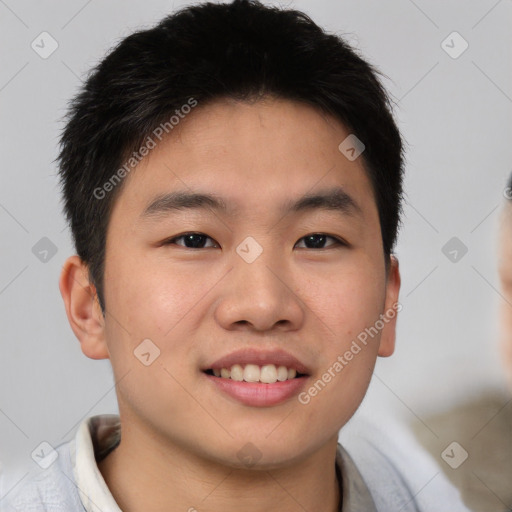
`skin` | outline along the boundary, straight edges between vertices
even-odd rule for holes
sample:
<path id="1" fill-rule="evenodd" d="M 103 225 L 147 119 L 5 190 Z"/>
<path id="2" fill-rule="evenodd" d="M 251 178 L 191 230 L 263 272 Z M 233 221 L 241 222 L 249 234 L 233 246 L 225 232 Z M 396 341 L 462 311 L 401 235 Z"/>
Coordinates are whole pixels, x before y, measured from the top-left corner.
<path id="1" fill-rule="evenodd" d="M 507 200 L 501 212 L 498 256 L 498 266 L 502 295 L 505 300 L 501 301 L 500 306 L 500 346 L 503 364 L 505 368 L 510 389 L 512 390 L 512 267 L 510 263 L 512 259 L 512 238 L 510 235 L 510 227 L 512 224 L 512 200 Z"/>
<path id="2" fill-rule="evenodd" d="M 306 390 L 349 348 L 353 340 L 399 300 L 400 275 L 395 257 L 386 273 L 378 214 L 371 186 L 361 158 L 350 162 L 337 148 L 350 132 L 339 122 L 307 105 L 269 98 L 250 104 L 224 100 L 198 107 L 130 173 L 115 204 L 107 232 L 105 276 L 106 318 L 102 316 L 85 264 L 76 255 L 67 259 L 59 282 L 69 321 L 85 355 L 94 359 L 111 358 L 122 427 L 122 442 L 98 466 L 123 512 L 205 509 L 212 511 L 311 510 L 337 511 L 340 498 L 334 465 L 338 432 L 353 414 L 365 395 L 377 356 L 390 356 L 394 349 L 396 315 L 307 406 L 299 403 L 296 396 L 273 407 L 252 407 L 241 404 L 217 390 L 200 370 L 204 365 L 243 347 L 287 349 L 312 370 Z M 240 210 L 237 215 L 199 211 L 185 211 L 147 221 L 139 216 L 154 195 L 179 189 L 215 193 Z M 279 209 L 282 202 L 334 186 L 342 187 L 361 208 L 361 214 L 344 215 L 324 210 L 282 214 Z M 132 353 L 146 337 L 159 347 L 161 354 L 150 366 L 144 366 Z M 237 246 L 249 235 L 261 245 L 263 253 L 250 265 L 236 253 Z M 189 231 L 207 234 L 204 249 L 186 248 L 183 238 L 168 246 L 161 243 Z M 253 467 L 243 467 L 236 453 L 250 441 L 262 456 Z M 343 239 L 349 245 L 337 245 L 329 237 L 321 249 L 305 245 L 304 236 L 321 232 Z"/>

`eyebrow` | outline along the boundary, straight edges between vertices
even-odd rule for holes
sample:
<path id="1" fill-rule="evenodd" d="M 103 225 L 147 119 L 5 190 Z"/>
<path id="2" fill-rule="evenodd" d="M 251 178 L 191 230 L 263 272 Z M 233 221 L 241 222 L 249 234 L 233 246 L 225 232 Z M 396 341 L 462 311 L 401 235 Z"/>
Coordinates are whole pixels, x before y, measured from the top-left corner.
<path id="1" fill-rule="evenodd" d="M 214 194 L 182 191 L 174 191 L 153 198 L 140 215 L 142 219 L 160 218 L 166 216 L 175 211 L 201 210 L 226 213 L 235 216 L 241 214 L 238 206 L 228 205 L 224 199 Z M 363 215 L 362 209 L 354 199 L 341 187 L 335 187 L 312 194 L 307 194 L 294 201 L 290 200 L 281 205 L 281 213 L 286 214 L 292 212 L 299 212 L 321 210 L 334 211 L 344 216 Z"/>

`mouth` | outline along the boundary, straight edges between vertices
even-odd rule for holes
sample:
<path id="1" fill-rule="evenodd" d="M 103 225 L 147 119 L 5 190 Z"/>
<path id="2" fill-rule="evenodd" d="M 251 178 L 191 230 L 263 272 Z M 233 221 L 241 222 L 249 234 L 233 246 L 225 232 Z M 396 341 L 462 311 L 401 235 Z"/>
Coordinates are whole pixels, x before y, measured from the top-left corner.
<path id="1" fill-rule="evenodd" d="M 283 365 L 267 364 L 261 366 L 254 364 L 235 364 L 228 368 L 213 368 L 203 371 L 208 375 L 223 379 L 228 379 L 241 382 L 272 384 L 279 382 L 283 382 L 307 376 L 308 375 L 298 372 L 294 367 L 288 367 Z"/>
<path id="2" fill-rule="evenodd" d="M 245 349 L 233 353 L 218 360 L 201 371 L 214 387 L 214 389 L 245 405 L 256 407 L 274 406 L 287 400 L 300 392 L 311 374 L 310 370 L 295 357 L 281 350 L 265 351 Z"/>

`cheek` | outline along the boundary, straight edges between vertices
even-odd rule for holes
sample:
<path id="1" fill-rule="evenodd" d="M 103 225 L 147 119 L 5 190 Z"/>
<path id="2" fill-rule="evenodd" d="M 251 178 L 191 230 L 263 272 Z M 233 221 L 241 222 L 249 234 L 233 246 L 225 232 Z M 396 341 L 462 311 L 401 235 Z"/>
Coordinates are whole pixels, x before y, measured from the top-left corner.
<path id="1" fill-rule="evenodd" d="M 314 305 L 315 312 L 323 321 L 327 330 L 327 334 L 336 338 L 338 349 L 343 347 L 347 342 L 356 337 L 367 328 L 374 324 L 381 314 L 384 302 L 385 292 L 382 282 L 382 278 L 369 271 L 365 272 L 362 267 L 352 272 L 345 272 L 333 273 L 328 281 L 324 285 L 326 290 L 317 290 L 315 294 L 310 294 L 309 302 Z M 308 289 L 315 289 L 311 284 Z"/>
<path id="2" fill-rule="evenodd" d="M 140 259 L 119 258 L 119 265 L 113 265 L 106 295 L 113 314 L 107 315 L 106 334 L 113 368 L 118 385 L 118 393 L 123 403 L 128 403 L 143 416 L 148 411 L 158 411 L 162 404 L 169 401 L 179 408 L 186 399 L 179 384 L 189 381 L 191 369 L 188 356 L 187 331 L 190 327 L 188 315 L 204 292 L 202 288 L 189 283 L 188 276 L 146 264 Z"/>
<path id="3" fill-rule="evenodd" d="M 318 370 L 311 382 L 311 387 L 307 388 L 303 397 L 304 413 L 316 418 L 315 425 L 321 432 L 329 426 L 340 427 L 348 420 L 358 407 L 367 390 L 376 361 L 381 332 L 376 323 L 383 312 L 383 289 L 376 279 L 370 279 L 361 273 L 348 278 L 331 283 L 332 288 L 329 294 L 323 296 L 323 308 L 319 317 L 323 320 L 319 324 L 325 337 L 322 346 L 322 353 Z"/>
<path id="4" fill-rule="evenodd" d="M 111 275 L 108 291 L 108 302 L 113 306 L 113 314 L 107 320 L 107 341 L 118 378 L 130 369 L 136 370 L 130 380 L 135 378 L 135 372 L 140 382 L 145 382 L 146 376 L 151 375 L 147 383 L 148 389 L 155 385 L 156 378 L 162 388 L 178 386 L 164 370 L 164 367 L 181 382 L 186 382 L 197 369 L 194 365 L 194 355 L 198 349 L 199 338 L 193 335 L 205 320 L 208 301 L 204 294 L 221 278 L 211 271 L 199 272 L 191 267 L 187 270 L 182 266 L 165 263 L 144 263 L 142 258 L 129 260 L 126 258 L 119 261 Z M 153 364 L 147 368 L 134 356 L 144 348 L 143 342 L 158 355 Z M 150 339 L 151 343 L 143 341 Z"/>
<path id="5" fill-rule="evenodd" d="M 202 276 L 197 273 L 184 272 L 175 266 L 145 262 L 142 258 L 136 259 L 118 258 L 119 264 L 111 267 L 116 269 L 111 273 L 106 292 L 107 303 L 111 305 L 112 310 L 134 338 L 162 340 L 166 339 L 180 322 L 198 303 L 204 294 L 205 286 L 200 284 Z"/>

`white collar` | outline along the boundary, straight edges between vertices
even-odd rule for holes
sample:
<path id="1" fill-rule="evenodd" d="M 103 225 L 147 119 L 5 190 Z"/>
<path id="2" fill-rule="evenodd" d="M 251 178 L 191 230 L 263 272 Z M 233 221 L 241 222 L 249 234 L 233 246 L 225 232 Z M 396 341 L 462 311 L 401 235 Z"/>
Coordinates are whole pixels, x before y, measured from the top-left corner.
<path id="1" fill-rule="evenodd" d="M 119 443 L 120 424 L 119 415 L 105 414 L 88 418 L 81 423 L 75 437 L 75 452 L 72 456 L 73 471 L 80 498 L 87 512 L 122 512 L 113 497 L 97 465 L 96 456 L 100 459 L 99 455 L 105 455 Z"/>
<path id="2" fill-rule="evenodd" d="M 97 465 L 120 441 L 121 425 L 119 416 L 112 414 L 103 414 L 87 418 L 81 423 L 76 434 L 71 450 L 72 467 L 80 498 L 87 512 L 122 512 L 112 495 Z M 343 512 L 354 512 L 360 510 L 367 512 L 376 511 L 375 506 L 367 486 L 351 458 L 339 443 L 336 457 L 337 471 L 341 471 L 343 486 Z"/>

